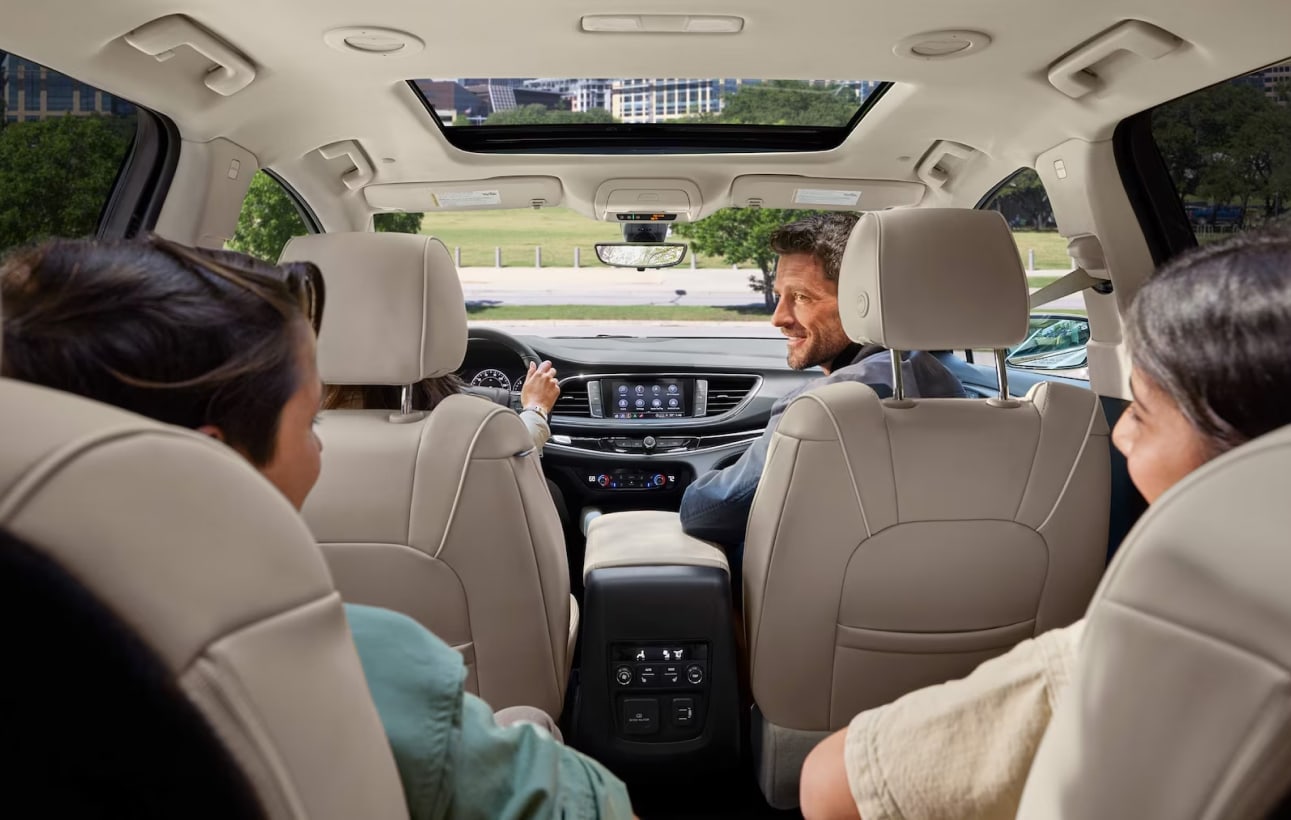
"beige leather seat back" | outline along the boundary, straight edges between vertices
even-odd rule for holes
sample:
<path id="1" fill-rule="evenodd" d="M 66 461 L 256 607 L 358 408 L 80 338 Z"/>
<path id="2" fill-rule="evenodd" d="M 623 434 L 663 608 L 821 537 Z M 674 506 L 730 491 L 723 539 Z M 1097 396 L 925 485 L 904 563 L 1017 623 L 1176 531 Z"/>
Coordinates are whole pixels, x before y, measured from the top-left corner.
<path id="1" fill-rule="evenodd" d="M 882 399 L 860 383 L 840 383 L 803 395 L 788 407 L 775 431 L 747 529 L 743 585 L 753 693 L 764 721 L 760 731 L 762 787 L 778 805 L 794 805 L 802 755 L 828 731 L 840 728 L 858 713 L 920 687 L 960 677 L 1019 641 L 1080 617 L 1104 568 L 1109 506 L 1108 429 L 1095 393 L 1065 384 L 1040 384 L 1023 399 Z M 1027 328 L 1027 287 L 1016 248 L 1003 218 L 992 212 L 923 209 L 864 214 L 854 229 L 844 254 L 839 289 L 840 312 L 850 337 L 900 350 L 1004 348 L 1021 340 Z"/>
<path id="2" fill-rule="evenodd" d="M 52 560 L 138 635 L 211 728 L 246 777 L 265 815 L 275 818 L 406 818 L 404 795 L 386 737 L 369 694 L 338 595 L 308 531 L 288 502 L 235 452 L 213 440 L 70 395 L 8 380 L 0 381 L 0 527 Z M 15 628 L 30 629 L 59 613 L 42 610 Z M 93 668 L 86 670 L 84 686 L 107 686 Z M 68 735 L 61 741 L 74 748 L 86 738 Z M 15 664 L 8 673 L 22 674 L 21 658 Z"/>
<path id="3" fill-rule="evenodd" d="M 1285 428 L 1248 444 L 1198 470 L 1153 504 L 1118 552 L 1088 612 L 1080 658 L 1032 766 L 1018 816 L 1029 818 L 1261 818 L 1286 799 L 1291 788 L 1291 515 L 1285 484 L 1291 472 L 1291 428 Z"/>
<path id="4" fill-rule="evenodd" d="M 562 532 L 530 435 L 515 412 L 473 396 L 452 396 L 429 413 L 404 415 L 388 410 L 337 410 L 324 412 L 318 430 L 324 445 L 321 478 L 302 510 L 322 548 L 341 594 L 349 601 L 386 607 L 408 614 L 465 655 L 469 673 L 467 686 L 495 708 L 528 704 L 558 716 L 562 708 L 570 654 L 571 605 L 568 568 Z M 301 236 L 288 243 L 282 258 L 312 260 L 321 268 L 328 286 L 328 310 L 319 341 L 319 371 L 326 384 L 405 385 L 454 372 L 461 366 L 468 336 L 462 291 L 449 253 L 436 238 L 387 232 Z"/>

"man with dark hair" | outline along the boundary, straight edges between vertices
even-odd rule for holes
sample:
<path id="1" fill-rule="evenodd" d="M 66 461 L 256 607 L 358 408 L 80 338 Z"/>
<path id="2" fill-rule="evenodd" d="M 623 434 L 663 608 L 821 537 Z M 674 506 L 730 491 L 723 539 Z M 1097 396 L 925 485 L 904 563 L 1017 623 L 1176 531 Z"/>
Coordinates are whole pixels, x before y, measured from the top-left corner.
<path id="1" fill-rule="evenodd" d="M 800 394 L 840 380 L 864 382 L 885 398 L 892 395 L 892 355 L 883 346 L 855 344 L 845 333 L 838 310 L 838 281 L 845 244 L 859 216 L 855 213 L 837 212 L 810 216 L 779 228 L 771 237 L 771 248 L 779 255 L 774 286 L 778 301 L 771 321 L 787 338 L 787 364 L 798 371 L 819 366 L 825 375 L 788 394 L 773 405 L 766 431 L 735 463 L 723 469 L 706 472 L 685 489 L 680 510 L 683 531 L 693 536 L 727 546 L 733 579 L 739 579 L 745 530 L 752 501 L 762 472 L 772 435 L 786 406 Z M 915 352 L 903 356 L 903 380 L 908 397 L 964 397 L 963 385 L 931 354 Z"/>

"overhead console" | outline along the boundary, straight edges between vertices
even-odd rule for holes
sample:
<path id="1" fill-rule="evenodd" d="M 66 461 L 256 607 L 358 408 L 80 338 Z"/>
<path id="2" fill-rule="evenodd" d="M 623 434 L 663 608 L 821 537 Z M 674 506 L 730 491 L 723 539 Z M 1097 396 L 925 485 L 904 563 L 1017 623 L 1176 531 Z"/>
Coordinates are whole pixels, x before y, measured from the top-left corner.
<path id="1" fill-rule="evenodd" d="M 643 178 L 639 179 L 614 179 L 605 181 L 598 187 L 593 200 L 595 218 L 602 221 L 625 221 L 640 218 L 636 215 L 654 216 L 658 220 L 689 222 L 697 219 L 704 203 L 698 186 L 689 180 L 675 179 Z"/>

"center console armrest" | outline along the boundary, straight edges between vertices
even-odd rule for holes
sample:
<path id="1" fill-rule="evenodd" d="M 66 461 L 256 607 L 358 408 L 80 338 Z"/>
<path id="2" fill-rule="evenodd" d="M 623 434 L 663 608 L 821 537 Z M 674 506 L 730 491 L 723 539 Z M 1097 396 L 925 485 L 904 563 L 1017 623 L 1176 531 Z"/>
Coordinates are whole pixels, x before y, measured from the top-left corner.
<path id="1" fill-rule="evenodd" d="M 592 570 L 636 566 L 690 566 L 720 569 L 729 576 L 730 571 L 727 557 L 721 548 L 683 533 L 678 513 L 663 511 L 630 511 L 601 515 L 588 522 L 583 576 L 585 581 Z"/>

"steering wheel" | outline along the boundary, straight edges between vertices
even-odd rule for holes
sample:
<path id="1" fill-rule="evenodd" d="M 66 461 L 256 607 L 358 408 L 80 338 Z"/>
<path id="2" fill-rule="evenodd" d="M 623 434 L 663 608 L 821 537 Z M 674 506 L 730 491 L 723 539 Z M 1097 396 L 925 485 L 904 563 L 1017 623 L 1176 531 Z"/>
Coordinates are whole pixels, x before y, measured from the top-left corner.
<path id="1" fill-rule="evenodd" d="M 521 359 L 526 369 L 530 363 L 540 364 L 542 360 L 533 348 L 514 336 L 501 330 L 484 327 L 471 327 L 468 332 L 468 344 L 473 340 L 488 341 L 509 349 Z"/>

